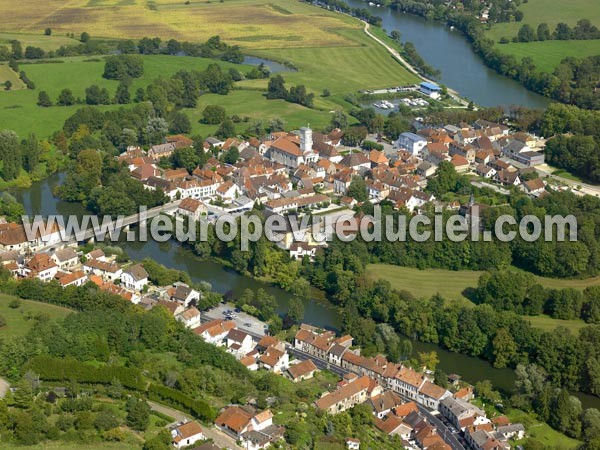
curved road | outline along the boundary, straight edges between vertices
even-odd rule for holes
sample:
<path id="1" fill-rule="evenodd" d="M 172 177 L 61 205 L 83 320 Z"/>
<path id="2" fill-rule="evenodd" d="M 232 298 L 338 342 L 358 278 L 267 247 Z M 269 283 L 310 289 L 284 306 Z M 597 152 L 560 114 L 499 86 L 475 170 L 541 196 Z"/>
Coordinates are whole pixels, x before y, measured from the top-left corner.
<path id="1" fill-rule="evenodd" d="M 371 33 L 370 29 L 370 25 L 367 21 L 363 21 L 364 25 L 364 32 L 370 37 L 385 48 L 393 57 L 403 65 L 404 65 L 407 70 L 415 75 L 425 82 L 436 83 L 419 73 L 417 69 L 406 60 L 399 52 Z M 460 97 L 457 91 L 447 88 L 448 92 L 456 101 L 461 103 L 464 106 L 468 106 L 468 102 Z"/>

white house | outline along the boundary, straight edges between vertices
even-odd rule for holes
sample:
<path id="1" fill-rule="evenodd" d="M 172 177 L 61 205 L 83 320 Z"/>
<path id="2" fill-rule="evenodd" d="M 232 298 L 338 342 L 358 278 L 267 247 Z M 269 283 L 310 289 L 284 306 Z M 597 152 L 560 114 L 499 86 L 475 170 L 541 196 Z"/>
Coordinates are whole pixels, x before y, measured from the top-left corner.
<path id="1" fill-rule="evenodd" d="M 254 346 L 252 337 L 248 334 L 238 329 L 231 329 L 225 337 L 226 341 L 226 345 L 229 353 L 233 354 L 236 358 L 240 359 L 244 356 L 251 351 Z"/>
<path id="2" fill-rule="evenodd" d="M 148 274 L 144 268 L 141 264 L 136 264 L 131 266 L 122 272 L 120 277 L 121 283 L 125 288 L 137 291 L 141 291 L 148 283 Z"/>
<path id="3" fill-rule="evenodd" d="M 424 148 L 427 144 L 427 140 L 423 137 L 414 133 L 406 132 L 401 134 L 397 140 L 394 145 L 398 148 L 410 152 L 414 156 L 419 156 Z"/>
<path id="4" fill-rule="evenodd" d="M 200 292 L 187 286 L 186 284 L 181 283 L 176 285 L 176 289 L 171 296 L 171 300 L 176 301 L 182 303 L 185 307 L 189 306 L 191 302 L 195 301 L 197 302 L 200 298 Z"/>
<path id="5" fill-rule="evenodd" d="M 188 328 L 194 329 L 201 325 L 201 315 L 197 308 L 191 307 L 176 316 L 176 319 L 182 322 Z"/>
<path id="6" fill-rule="evenodd" d="M 113 281 L 120 277 L 122 272 L 122 268 L 118 264 L 105 262 L 100 260 L 92 259 L 85 262 L 83 267 L 85 274 L 93 274 L 100 277 L 105 281 Z"/>
<path id="7" fill-rule="evenodd" d="M 193 329 L 194 333 L 202 337 L 207 342 L 216 345 L 223 345 L 223 341 L 229 332 L 231 330 L 235 328 L 235 323 L 232 321 L 226 321 L 217 319 L 210 322 L 208 322 L 198 327 Z"/>
<path id="8" fill-rule="evenodd" d="M 52 260 L 58 265 L 60 269 L 67 269 L 74 266 L 78 264 L 79 260 L 78 254 L 74 249 L 70 247 L 60 249 L 56 250 L 51 256 Z"/>
<path id="9" fill-rule="evenodd" d="M 173 439 L 172 444 L 173 442 L 174 447 L 179 449 L 185 447 L 189 446 L 201 440 L 205 439 L 202 428 L 198 422 L 194 421 L 193 422 L 189 422 L 179 426 L 171 430 L 171 434 Z"/>

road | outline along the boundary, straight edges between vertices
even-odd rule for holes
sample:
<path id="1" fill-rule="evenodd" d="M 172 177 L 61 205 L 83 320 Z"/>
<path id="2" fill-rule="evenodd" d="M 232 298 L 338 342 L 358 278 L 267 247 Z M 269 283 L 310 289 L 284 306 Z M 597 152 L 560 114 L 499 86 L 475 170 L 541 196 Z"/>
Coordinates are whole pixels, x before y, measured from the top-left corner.
<path id="1" fill-rule="evenodd" d="M 1 378 L 0 379 L 0 398 L 4 398 L 10 387 L 10 384 L 5 379 Z"/>
<path id="2" fill-rule="evenodd" d="M 417 403 L 420 412 L 432 425 L 436 426 L 439 434 L 450 447 L 454 450 L 465 450 L 465 448 L 459 441 L 456 435 L 451 432 L 446 425 L 429 410 L 423 406 Z M 327 370 L 336 374 L 342 377 L 350 372 L 343 369 L 337 366 L 331 365 L 324 361 L 292 347 L 288 347 L 288 352 L 295 357 L 302 360 L 311 359 L 316 366 L 321 370 Z M 410 402 L 415 400 L 413 400 L 397 393 L 404 401 Z"/>
<path id="3" fill-rule="evenodd" d="M 439 435 L 455 450 L 465 450 L 456 437 L 434 414 L 422 405 L 417 404 L 421 413 L 429 422 L 437 427 Z M 341 377 L 351 372 L 339 367 L 328 363 L 309 354 L 297 349 L 286 343 L 287 350 L 289 354 L 299 360 L 311 359 L 316 366 L 321 370 L 327 370 Z M 265 334 L 262 322 L 255 318 L 244 313 L 240 313 L 234 320 L 237 326 L 258 340 Z M 203 315 L 203 322 L 211 320 L 224 318 L 223 311 L 233 309 L 233 306 L 226 304 L 221 304 Z M 405 401 L 413 401 L 413 400 L 401 395 Z M 247 323 L 253 324 L 258 323 L 259 325 L 250 326 L 244 325 Z"/>
<path id="4" fill-rule="evenodd" d="M 390 46 L 370 32 L 370 24 L 363 21 L 364 25 L 364 32 L 370 37 L 381 45 L 398 61 L 407 68 L 407 70 L 426 82 L 436 83 L 420 74 L 418 70 L 413 66 L 405 59 L 402 56 L 398 51 Z M 464 107 L 468 106 L 468 102 L 464 99 L 459 96 L 458 92 L 448 88 L 448 93 L 458 102 Z"/>
<path id="5" fill-rule="evenodd" d="M 215 445 L 220 448 L 237 449 L 242 447 L 236 445 L 236 440 L 214 427 L 210 427 L 202 426 L 205 438 L 212 439 Z M 190 417 L 183 412 L 167 406 L 155 402 L 149 401 L 147 402 L 152 410 L 173 417 L 178 422 L 184 422 L 192 420 Z"/>

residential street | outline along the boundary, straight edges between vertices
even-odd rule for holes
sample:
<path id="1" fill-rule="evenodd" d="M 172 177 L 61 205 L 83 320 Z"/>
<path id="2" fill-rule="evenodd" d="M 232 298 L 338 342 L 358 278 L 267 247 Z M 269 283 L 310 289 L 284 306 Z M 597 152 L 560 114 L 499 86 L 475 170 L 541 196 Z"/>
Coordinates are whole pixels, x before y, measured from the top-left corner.
<path id="1" fill-rule="evenodd" d="M 202 426 L 203 432 L 208 439 L 212 439 L 215 445 L 221 448 L 228 448 L 233 449 L 242 448 L 237 445 L 235 440 L 231 437 L 222 432 L 213 426 L 209 428 L 203 425 Z M 153 411 L 156 411 L 174 418 L 178 422 L 188 421 L 193 419 L 181 411 L 175 409 L 152 401 L 147 401 Z"/>

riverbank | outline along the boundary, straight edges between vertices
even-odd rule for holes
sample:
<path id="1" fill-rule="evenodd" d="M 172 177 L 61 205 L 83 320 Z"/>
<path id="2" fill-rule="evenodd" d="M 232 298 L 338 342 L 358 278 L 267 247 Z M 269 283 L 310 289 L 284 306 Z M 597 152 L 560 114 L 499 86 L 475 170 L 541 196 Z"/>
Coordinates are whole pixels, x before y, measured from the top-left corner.
<path id="1" fill-rule="evenodd" d="M 452 30 L 441 22 L 429 21 L 417 16 L 387 8 L 372 6 L 362 0 L 345 0 L 351 7 L 366 8 L 382 18 L 382 27 L 389 33 L 394 30 L 400 31 L 402 42 L 411 41 L 418 52 L 429 65 L 441 71 L 439 82 L 460 93 L 462 97 L 472 100 L 475 104 L 487 107 L 518 105 L 534 109 L 543 109 L 550 103 L 549 99 L 526 89 L 523 85 L 499 74 L 484 64 L 483 60 L 475 54 L 471 45 L 460 32 Z"/>
<path id="2" fill-rule="evenodd" d="M 191 251 L 172 241 L 161 243 L 151 241 L 147 242 L 120 242 L 121 248 L 134 260 L 140 261 L 146 258 L 150 258 L 167 267 L 185 271 L 189 274 L 193 282 L 209 282 L 214 291 L 222 294 L 241 295 L 245 289 L 257 290 L 264 289 L 277 300 L 277 312 L 282 315 L 286 313 L 291 294 L 273 285 L 239 274 L 232 269 L 216 262 L 195 256 Z M 411 340 L 415 356 L 419 352 L 437 351 L 440 361 L 439 367 L 447 373 L 461 373 L 465 381 L 472 383 L 483 380 L 489 380 L 499 389 L 505 392 L 513 392 L 515 373 L 510 369 L 497 369 L 485 360 L 467 355 L 449 352 L 438 345 Z M 17 190 L 13 192 L 19 201 L 25 205 L 26 214 L 41 214 L 45 216 L 54 214 L 67 215 L 71 214 L 80 215 L 86 212 L 81 204 L 64 202 L 54 197 L 52 193 L 54 187 L 64 179 L 64 174 L 58 174 L 34 184 L 28 189 Z M 342 327 L 340 310 L 317 296 L 306 301 L 304 321 L 319 327 L 338 330 Z M 600 408 L 600 397 L 577 393 L 584 406 Z"/>

